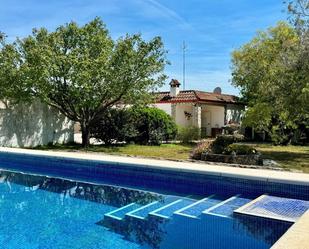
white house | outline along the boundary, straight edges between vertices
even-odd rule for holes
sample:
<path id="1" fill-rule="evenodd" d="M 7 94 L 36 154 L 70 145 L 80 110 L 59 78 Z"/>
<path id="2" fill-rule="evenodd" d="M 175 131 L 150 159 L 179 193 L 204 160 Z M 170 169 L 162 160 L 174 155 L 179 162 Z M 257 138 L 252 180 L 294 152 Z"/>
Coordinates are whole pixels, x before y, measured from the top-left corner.
<path id="1" fill-rule="evenodd" d="M 167 113 L 172 116 L 177 124 L 184 127 L 192 126 L 200 128 L 202 136 L 214 136 L 219 133 L 221 133 L 224 126 L 230 123 L 240 123 L 242 114 L 245 108 L 245 104 L 239 101 L 238 97 L 226 94 L 222 94 L 220 88 L 216 88 L 213 93 L 194 90 L 187 90 L 181 91 L 179 81 L 172 79 L 170 83 L 170 92 L 158 92 L 154 106 L 165 111 Z"/>

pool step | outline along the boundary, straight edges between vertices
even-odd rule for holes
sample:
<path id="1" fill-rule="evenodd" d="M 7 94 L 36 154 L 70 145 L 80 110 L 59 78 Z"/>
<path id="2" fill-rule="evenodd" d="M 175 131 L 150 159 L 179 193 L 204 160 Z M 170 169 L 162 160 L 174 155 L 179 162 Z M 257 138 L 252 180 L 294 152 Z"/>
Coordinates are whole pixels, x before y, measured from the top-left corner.
<path id="1" fill-rule="evenodd" d="M 213 198 L 216 196 L 214 195 L 212 195 L 210 196 L 195 202 L 190 205 L 186 206 L 183 208 L 175 212 L 175 214 L 185 216 L 191 218 L 197 218 L 201 215 L 204 210 L 208 209 L 213 206 L 223 201 L 217 198 Z"/>
<path id="2" fill-rule="evenodd" d="M 154 216 L 159 217 L 164 219 L 168 219 L 172 217 L 174 213 L 183 208 L 191 205 L 197 201 L 195 200 L 186 198 L 182 198 L 172 202 L 153 211 L 148 214 Z"/>
<path id="3" fill-rule="evenodd" d="M 150 212 L 152 212 L 175 201 L 179 200 L 179 197 L 170 196 L 160 201 L 155 201 L 146 205 L 131 211 L 126 214 L 126 216 L 133 218 L 141 219 L 143 220 L 147 218 Z"/>
<path id="4" fill-rule="evenodd" d="M 175 196 L 169 196 L 164 199 L 159 201 L 155 201 L 145 205 L 141 205 L 136 203 L 132 203 L 125 206 L 112 211 L 104 215 L 105 219 L 106 218 L 112 219 L 116 221 L 122 221 L 125 217 L 138 219 L 143 220 L 147 219 L 149 215 L 153 217 L 167 219 L 171 218 L 174 214 L 179 215 L 185 216 L 189 218 L 199 218 L 202 214 L 213 215 L 224 217 L 231 217 L 234 211 L 240 207 L 252 201 L 252 199 L 243 198 L 239 195 L 234 196 L 225 200 L 214 195 L 212 195 L 198 201 L 193 199 L 187 198 L 182 198 Z"/>
<path id="5" fill-rule="evenodd" d="M 141 205 L 136 203 L 132 203 L 117 209 L 105 214 L 104 217 L 105 218 L 107 217 L 115 220 L 119 220 L 120 221 L 124 219 L 126 214 L 131 211 L 141 207 Z"/>
<path id="6" fill-rule="evenodd" d="M 245 198 L 240 195 L 236 195 L 229 198 L 224 201 L 220 202 L 217 204 L 203 211 L 203 214 L 210 215 L 220 216 L 221 217 L 228 218 L 232 216 L 235 210 L 242 206 L 243 206 L 253 200 L 251 199 Z"/>
<path id="7" fill-rule="evenodd" d="M 279 220 L 293 223 L 297 221 L 309 208 L 309 201 L 272 196 L 266 195 L 262 195 L 254 200 L 239 208 L 234 212 L 238 214 L 249 215 L 264 218 Z"/>

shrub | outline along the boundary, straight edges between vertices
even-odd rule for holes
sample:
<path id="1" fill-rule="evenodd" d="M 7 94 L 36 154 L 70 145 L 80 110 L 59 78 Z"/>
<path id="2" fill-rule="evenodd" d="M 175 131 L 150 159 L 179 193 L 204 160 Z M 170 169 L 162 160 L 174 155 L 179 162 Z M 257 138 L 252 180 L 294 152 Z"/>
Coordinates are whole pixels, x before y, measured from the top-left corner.
<path id="1" fill-rule="evenodd" d="M 102 141 L 106 144 L 110 144 L 115 141 L 122 142 L 120 141 L 133 142 L 140 144 L 150 144 L 157 145 L 161 144 L 163 140 L 167 140 L 174 139 L 177 133 L 177 126 L 170 116 L 160 109 L 148 107 L 143 108 L 117 109 L 113 108 L 105 112 L 97 123 L 91 130 L 91 136 Z"/>
<path id="2" fill-rule="evenodd" d="M 255 148 L 251 146 L 247 145 L 237 144 L 231 144 L 225 148 L 224 153 L 229 155 L 233 153 L 233 152 L 237 154 L 235 155 L 249 155 L 256 154 L 257 152 Z"/>
<path id="3" fill-rule="evenodd" d="M 135 129 L 130 121 L 130 113 L 125 109 L 121 109 L 111 108 L 104 113 L 99 121 L 95 124 L 91 130 L 91 137 L 93 137 L 104 142 L 106 144 L 111 144 L 112 142 L 119 141 L 119 142 L 127 140 L 128 137 L 134 137 L 136 133 Z"/>
<path id="4" fill-rule="evenodd" d="M 288 130 L 283 127 L 279 125 L 273 125 L 270 131 L 270 135 L 272 142 L 276 145 L 287 145 L 290 141 L 290 130 Z"/>
<path id="5" fill-rule="evenodd" d="M 211 146 L 213 142 L 213 140 L 206 140 L 204 141 L 203 141 L 197 144 L 197 145 L 194 149 L 192 153 L 191 158 L 197 160 L 201 160 L 202 153 L 206 152 L 211 150 Z"/>
<path id="6" fill-rule="evenodd" d="M 200 132 L 199 128 L 191 126 L 187 127 L 179 127 L 178 130 L 177 139 L 184 143 L 188 143 L 192 141 L 197 140 L 200 138 Z"/>
<path id="7" fill-rule="evenodd" d="M 130 110 L 131 121 L 136 131 L 136 135 L 130 139 L 130 140 L 140 144 L 148 144 L 157 145 L 161 144 L 163 140 L 167 141 L 175 138 L 177 131 L 177 127 L 175 123 L 169 115 L 162 110 L 157 108 L 149 107 L 145 107 L 141 108 L 136 109 L 132 108 Z"/>
<path id="8" fill-rule="evenodd" d="M 229 135 L 233 135 L 234 133 L 239 131 L 240 127 L 241 126 L 237 123 L 230 123 L 226 125 L 225 125 L 224 129 L 225 133 Z"/>
<path id="9" fill-rule="evenodd" d="M 233 135 L 223 135 L 217 136 L 217 137 L 212 144 L 211 149 L 212 153 L 217 154 L 222 154 L 227 146 L 236 142 L 239 142 L 243 140 L 244 139 L 243 135 L 237 134 Z"/>

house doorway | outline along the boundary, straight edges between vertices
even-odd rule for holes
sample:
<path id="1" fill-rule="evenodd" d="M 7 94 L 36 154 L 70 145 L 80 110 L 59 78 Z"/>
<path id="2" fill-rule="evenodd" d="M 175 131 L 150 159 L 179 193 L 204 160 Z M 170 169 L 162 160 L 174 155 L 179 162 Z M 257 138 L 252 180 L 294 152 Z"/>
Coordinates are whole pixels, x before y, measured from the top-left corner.
<path id="1" fill-rule="evenodd" d="M 211 136 L 211 112 L 206 110 L 204 111 L 202 111 L 201 120 L 202 118 L 201 123 L 201 127 L 202 127 L 201 131 L 201 135 L 202 137 L 206 137 Z"/>

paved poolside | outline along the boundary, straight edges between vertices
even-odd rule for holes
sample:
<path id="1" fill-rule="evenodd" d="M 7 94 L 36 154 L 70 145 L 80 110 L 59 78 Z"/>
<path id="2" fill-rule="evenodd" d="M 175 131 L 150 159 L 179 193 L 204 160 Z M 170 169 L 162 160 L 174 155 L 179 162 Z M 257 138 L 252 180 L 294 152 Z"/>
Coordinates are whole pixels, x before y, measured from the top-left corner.
<path id="1" fill-rule="evenodd" d="M 309 210 L 287 231 L 271 248 L 272 249 L 308 249 L 309 247 Z"/>

